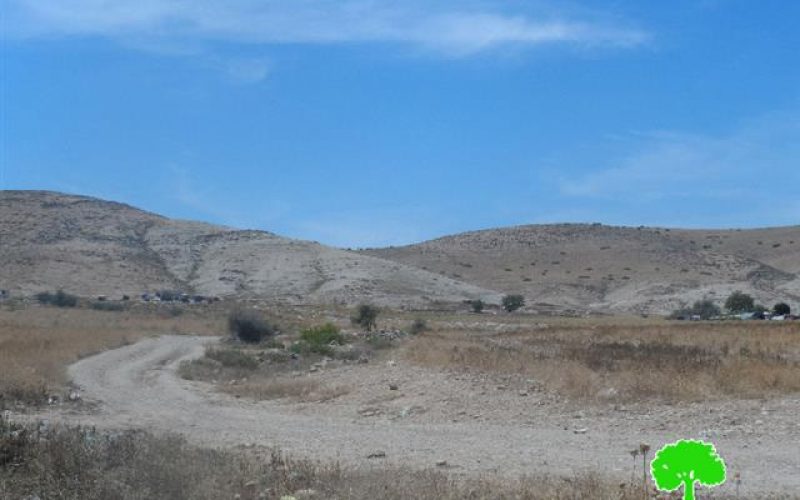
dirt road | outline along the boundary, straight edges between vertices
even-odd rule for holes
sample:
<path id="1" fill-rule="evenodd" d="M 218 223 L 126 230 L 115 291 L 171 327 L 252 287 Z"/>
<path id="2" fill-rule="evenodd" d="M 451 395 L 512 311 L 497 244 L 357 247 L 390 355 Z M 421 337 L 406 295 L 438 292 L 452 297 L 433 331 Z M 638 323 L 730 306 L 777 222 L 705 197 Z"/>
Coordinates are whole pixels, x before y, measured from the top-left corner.
<path id="1" fill-rule="evenodd" d="M 50 418 L 103 427 L 119 428 L 132 427 L 180 433 L 196 443 L 218 446 L 253 445 L 280 448 L 294 456 L 337 460 L 351 466 L 372 466 L 382 464 L 403 464 L 421 468 L 434 466 L 438 460 L 446 460 L 454 473 L 471 474 L 495 472 L 510 476 L 537 473 L 567 474 L 587 470 L 627 478 L 631 470 L 630 446 L 644 441 L 656 446 L 680 438 L 706 437 L 714 442 L 727 463 L 729 471 L 742 473 L 741 493 L 781 493 L 799 499 L 800 486 L 800 401 L 797 397 L 778 400 L 655 408 L 652 415 L 604 410 L 591 413 L 585 433 L 561 424 L 569 416 L 548 414 L 547 407 L 531 408 L 532 420 L 528 423 L 495 421 L 433 422 L 422 423 L 399 420 L 364 419 L 343 417 L 341 410 L 325 413 L 325 404 L 298 412 L 296 405 L 275 402 L 250 402 L 221 394 L 204 384 L 182 380 L 174 373 L 181 361 L 201 355 L 206 344 L 215 340 L 207 337 L 163 336 L 87 358 L 70 367 L 70 374 L 86 400 L 99 403 L 96 411 L 87 414 L 53 413 Z M 734 493 L 733 480 L 718 491 Z M 366 458 L 377 451 L 385 453 L 385 459 Z M 729 422 L 721 429 L 720 422 Z"/>

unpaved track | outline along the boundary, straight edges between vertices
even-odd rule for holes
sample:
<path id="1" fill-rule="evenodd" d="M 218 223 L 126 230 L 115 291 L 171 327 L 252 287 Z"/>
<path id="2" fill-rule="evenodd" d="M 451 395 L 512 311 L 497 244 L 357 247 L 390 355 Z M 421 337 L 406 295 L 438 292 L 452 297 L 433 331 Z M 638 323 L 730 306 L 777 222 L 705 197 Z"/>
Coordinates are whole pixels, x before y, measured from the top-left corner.
<path id="1" fill-rule="evenodd" d="M 182 380 L 174 373 L 181 361 L 202 355 L 205 344 L 216 340 L 208 337 L 163 336 L 86 358 L 70 367 L 70 375 L 88 400 L 99 403 L 97 411 L 87 415 L 54 414 L 51 418 L 107 428 L 136 428 L 179 433 L 200 444 L 226 446 L 249 444 L 280 448 L 294 456 L 338 460 L 347 465 L 403 464 L 421 468 L 434 466 L 436 460 L 447 460 L 453 472 L 467 474 L 498 472 L 510 476 L 537 473 L 569 474 L 573 471 L 591 470 L 624 478 L 629 476 L 631 458 L 626 453 L 631 443 L 646 442 L 655 444 L 684 437 L 697 437 L 698 429 L 694 422 L 657 426 L 658 414 L 620 425 L 621 415 L 601 414 L 592 420 L 589 431 L 583 435 L 553 427 L 551 419 L 542 418 L 542 426 L 478 422 L 419 424 L 399 421 L 374 421 L 325 416 L 325 405 L 319 405 L 319 414 L 299 413 L 290 405 L 274 402 L 250 402 L 219 394 L 204 384 Z M 731 470 L 743 473 L 742 493 L 783 492 L 799 499 L 800 485 L 800 401 L 795 398 L 772 403 L 774 410 L 761 415 L 764 432 L 756 436 L 729 435 L 713 438 Z M 368 454 L 380 450 L 387 454 L 384 460 L 366 459 Z M 733 493 L 732 481 L 719 489 Z M 701 411 L 713 413 L 713 407 Z"/>

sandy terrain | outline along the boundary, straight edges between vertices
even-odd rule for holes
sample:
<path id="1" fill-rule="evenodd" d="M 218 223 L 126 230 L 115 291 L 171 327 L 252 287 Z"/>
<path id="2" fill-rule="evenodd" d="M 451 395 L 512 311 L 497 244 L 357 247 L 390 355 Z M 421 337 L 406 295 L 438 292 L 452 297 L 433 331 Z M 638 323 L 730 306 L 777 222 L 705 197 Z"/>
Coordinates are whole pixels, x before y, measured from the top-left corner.
<path id="1" fill-rule="evenodd" d="M 165 336 L 106 352 L 80 361 L 70 368 L 70 375 L 89 405 L 56 407 L 43 416 L 50 419 L 110 428 L 133 427 L 180 433 L 201 444 L 228 446 L 277 446 L 294 455 L 339 461 L 349 465 L 404 464 L 425 469 L 444 459 L 454 474 L 498 473 L 512 476 L 540 472 L 563 474 L 587 469 L 628 479 L 632 471 L 629 451 L 645 441 L 655 447 L 679 438 L 703 438 L 713 441 L 726 461 L 730 472 L 742 474 L 741 493 L 793 497 L 800 489 L 800 455 L 796 446 L 800 437 L 800 399 L 796 396 L 766 401 L 739 401 L 651 407 L 578 407 L 537 391 L 535 381 L 526 381 L 525 386 L 506 385 L 500 380 L 441 373 L 409 366 L 394 360 L 347 366 L 307 375 L 348 387 L 351 393 L 325 403 L 251 402 L 221 394 L 204 384 L 179 379 L 175 371 L 181 361 L 201 355 L 206 344 L 215 340 L 207 337 Z M 734 493 L 732 480 L 718 491 Z M 367 458 L 380 451 L 386 458 Z M 399 386 L 397 391 L 389 391 L 389 382 Z"/>

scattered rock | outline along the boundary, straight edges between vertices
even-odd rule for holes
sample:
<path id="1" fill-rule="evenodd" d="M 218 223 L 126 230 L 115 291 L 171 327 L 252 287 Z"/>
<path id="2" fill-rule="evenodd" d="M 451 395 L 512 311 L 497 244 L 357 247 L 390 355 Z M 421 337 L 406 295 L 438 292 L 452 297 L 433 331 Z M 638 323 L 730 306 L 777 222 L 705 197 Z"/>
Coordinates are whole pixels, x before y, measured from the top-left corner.
<path id="1" fill-rule="evenodd" d="M 367 407 L 358 410 L 359 415 L 363 417 L 369 417 L 376 416 L 382 414 L 382 410 L 378 408 L 372 407 Z"/>
<path id="2" fill-rule="evenodd" d="M 80 394 L 78 392 L 74 391 L 71 391 L 68 397 L 69 401 L 74 402 L 76 402 L 80 400 L 81 398 Z"/>
<path id="3" fill-rule="evenodd" d="M 435 463 L 437 467 L 444 467 L 448 466 L 448 462 L 445 460 L 439 460 Z"/>
<path id="4" fill-rule="evenodd" d="M 367 456 L 368 459 L 371 459 L 386 458 L 386 454 L 385 451 L 378 450 L 373 452 L 368 455 Z"/>
<path id="5" fill-rule="evenodd" d="M 519 396 L 524 397 L 528 396 L 529 394 L 528 392 L 523 390 L 524 391 L 519 391 Z"/>
<path id="6" fill-rule="evenodd" d="M 292 494 L 296 500 L 300 500 L 316 498 L 317 494 L 316 490 L 312 489 L 302 489 L 297 491 Z"/>
<path id="7" fill-rule="evenodd" d="M 395 391 L 399 390 L 399 386 L 396 384 L 390 384 L 389 386 L 389 390 L 394 391 Z"/>
<path id="8" fill-rule="evenodd" d="M 588 432 L 588 428 L 577 428 L 579 429 L 574 429 L 573 433 L 574 432 L 576 434 L 585 434 Z"/>
<path id="9" fill-rule="evenodd" d="M 618 390 L 615 388 L 611 387 L 602 390 L 598 392 L 598 396 L 601 398 L 607 399 L 611 399 L 615 398 L 618 394 Z"/>

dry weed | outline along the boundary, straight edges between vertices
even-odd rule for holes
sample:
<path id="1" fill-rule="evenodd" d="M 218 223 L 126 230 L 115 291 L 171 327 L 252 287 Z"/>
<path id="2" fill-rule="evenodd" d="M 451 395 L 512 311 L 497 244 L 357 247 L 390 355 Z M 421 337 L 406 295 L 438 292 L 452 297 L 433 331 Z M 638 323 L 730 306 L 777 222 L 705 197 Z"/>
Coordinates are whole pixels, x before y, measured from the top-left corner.
<path id="1" fill-rule="evenodd" d="M 457 480 L 441 471 L 378 467 L 367 470 L 348 470 L 338 465 L 290 459 L 277 452 L 244 455 L 236 452 L 197 448 L 174 436 L 161 436 L 135 431 L 102 434 L 88 428 L 50 428 L 21 427 L 6 423 L 0 417 L 0 457 L 8 449 L 10 459 L 0 463 L 0 498 L 25 498 L 29 497 L 92 500 L 113 498 L 123 500 L 158 499 L 193 499 L 206 500 L 239 498 L 243 500 L 273 498 L 313 491 L 313 498 L 364 500 L 384 499 L 393 500 L 520 499 L 607 499 L 630 500 L 642 498 L 638 488 L 588 473 L 563 478 L 548 476 L 509 480 L 487 475 L 479 479 Z"/>
<path id="2" fill-rule="evenodd" d="M 63 309 L 33 306 L 15 310 L 0 309 L 0 406 L 10 401 L 41 402 L 47 391 L 58 391 L 66 382 L 66 367 L 81 358 L 107 349 L 125 345 L 148 336 L 167 333 L 218 334 L 222 327 L 221 322 L 213 317 L 187 313 L 177 317 L 168 317 L 159 311 L 141 311 L 107 312 L 85 309 Z"/>
<path id="3" fill-rule="evenodd" d="M 662 322 L 644 322 L 640 324 L 623 323 L 617 326 L 605 323 L 592 326 L 563 324 L 505 334 L 469 334 L 447 330 L 413 339 L 406 350 L 406 357 L 413 362 L 432 367 L 530 377 L 541 382 L 549 389 L 572 398 L 624 401 L 659 399 L 675 401 L 727 397 L 759 397 L 800 391 L 800 324 L 747 322 L 689 324 L 670 324 Z"/>

